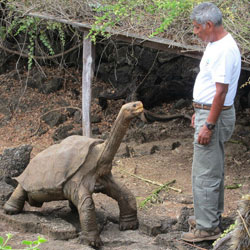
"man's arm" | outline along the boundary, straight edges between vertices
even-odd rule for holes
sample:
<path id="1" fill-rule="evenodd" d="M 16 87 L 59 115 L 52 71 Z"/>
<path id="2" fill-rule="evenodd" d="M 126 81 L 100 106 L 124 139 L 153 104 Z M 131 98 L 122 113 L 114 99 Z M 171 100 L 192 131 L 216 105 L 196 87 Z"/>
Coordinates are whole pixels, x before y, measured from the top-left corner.
<path id="1" fill-rule="evenodd" d="M 223 107 L 227 92 L 228 92 L 228 84 L 218 83 L 216 83 L 216 92 L 207 120 L 208 123 L 216 124 L 216 123 L 221 112 Z M 212 130 L 210 130 L 204 125 L 201 129 L 198 136 L 198 143 L 204 145 L 206 145 L 210 143 L 211 138 L 212 134 Z"/>

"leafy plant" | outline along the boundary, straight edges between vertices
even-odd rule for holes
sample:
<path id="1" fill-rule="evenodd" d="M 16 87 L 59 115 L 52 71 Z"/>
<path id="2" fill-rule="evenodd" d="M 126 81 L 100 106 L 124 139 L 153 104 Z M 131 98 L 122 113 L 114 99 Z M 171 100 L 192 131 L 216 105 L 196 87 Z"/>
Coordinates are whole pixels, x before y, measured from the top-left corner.
<path id="1" fill-rule="evenodd" d="M 99 34 L 106 37 L 110 36 L 109 30 L 116 27 L 121 27 L 124 23 L 128 23 L 132 26 L 137 26 L 139 27 L 145 25 L 145 16 L 149 15 L 149 18 L 152 18 L 152 22 L 160 16 L 160 26 L 155 26 L 153 22 L 153 30 L 150 35 L 153 36 L 165 31 L 172 22 L 185 11 L 190 9 L 191 6 L 193 6 L 193 0 L 180 0 L 176 1 L 170 0 L 154 0 L 150 1 L 136 0 L 119 0 L 117 1 L 103 1 L 102 4 L 98 4 L 94 9 L 96 15 L 94 16 L 95 20 L 94 24 L 93 24 L 89 34 L 93 42 L 96 42 L 96 36 Z"/>
<path id="2" fill-rule="evenodd" d="M 242 187 L 242 184 L 234 183 L 231 185 L 227 185 L 226 184 L 225 189 L 236 189 Z"/>
<path id="3" fill-rule="evenodd" d="M 39 40 L 43 46 L 47 49 L 47 52 L 50 56 L 55 54 L 52 43 L 53 43 L 53 37 L 49 37 L 50 31 L 52 35 L 53 34 L 57 33 L 63 47 L 65 44 L 65 34 L 63 29 L 64 25 L 60 23 L 56 22 L 48 21 L 35 17 L 27 16 L 23 16 L 21 17 L 16 14 L 13 14 L 14 16 L 7 28 L 2 28 L 1 36 L 3 40 L 9 37 L 15 37 L 18 42 L 18 37 L 24 35 L 26 40 L 23 46 L 27 46 L 28 52 L 28 69 L 31 69 L 35 55 L 35 50 L 43 51 L 39 45 Z M 5 35 L 2 35 L 5 29 Z"/>
<path id="4" fill-rule="evenodd" d="M 213 242 L 213 246 L 215 246 L 217 243 L 218 242 L 232 231 L 236 228 L 237 223 L 236 222 L 232 224 L 228 227 L 228 228 L 223 231 L 223 232 L 217 240 Z"/>
<path id="5" fill-rule="evenodd" d="M 247 81 L 243 84 L 239 87 L 242 88 L 243 88 L 249 85 L 250 85 L 250 76 Z"/>
<path id="6" fill-rule="evenodd" d="M 189 10 L 192 5 L 192 1 L 185 0 L 175 1 L 170 1 L 172 0 L 166 1 L 161 0 L 158 0 L 154 1 L 154 5 L 151 6 L 151 8 L 155 14 L 159 14 L 159 12 L 166 13 L 163 16 L 162 21 L 160 25 L 151 35 L 151 37 L 163 32 L 168 28 L 168 26 L 172 24 L 172 23 L 175 19 L 186 11 Z"/>
<path id="7" fill-rule="evenodd" d="M 37 240 L 33 241 L 30 241 L 24 240 L 20 243 L 27 246 L 26 247 L 22 249 L 29 250 L 39 250 L 38 246 L 43 243 L 47 242 L 47 240 L 39 236 L 38 236 Z M 11 249 L 12 250 L 22 250 L 20 249 L 15 249 L 13 248 L 9 245 L 7 245 L 9 241 L 13 236 L 12 234 L 6 234 L 7 238 L 8 239 L 4 239 L 4 238 L 0 236 L 0 250 L 7 250 Z"/>
<path id="8" fill-rule="evenodd" d="M 145 198 L 139 205 L 140 208 L 142 208 L 146 206 L 146 205 L 149 201 L 153 201 L 158 200 L 159 193 L 163 190 L 168 189 L 168 186 L 176 182 L 175 181 L 175 180 L 172 181 L 167 183 L 154 190 L 153 190 L 152 194 Z"/>

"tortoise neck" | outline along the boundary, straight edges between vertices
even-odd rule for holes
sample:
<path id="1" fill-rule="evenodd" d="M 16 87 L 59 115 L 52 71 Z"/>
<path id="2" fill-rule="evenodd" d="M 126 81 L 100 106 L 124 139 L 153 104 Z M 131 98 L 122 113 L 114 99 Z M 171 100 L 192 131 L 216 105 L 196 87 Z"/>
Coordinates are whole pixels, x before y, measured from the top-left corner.
<path id="1" fill-rule="evenodd" d="M 105 141 L 104 147 L 103 151 L 99 160 L 99 164 L 98 165 L 102 167 L 108 167 L 107 164 L 110 165 L 112 164 L 112 161 L 117 151 L 126 132 L 130 123 L 131 119 L 127 119 L 123 112 L 120 112 L 111 130 L 109 138 Z"/>

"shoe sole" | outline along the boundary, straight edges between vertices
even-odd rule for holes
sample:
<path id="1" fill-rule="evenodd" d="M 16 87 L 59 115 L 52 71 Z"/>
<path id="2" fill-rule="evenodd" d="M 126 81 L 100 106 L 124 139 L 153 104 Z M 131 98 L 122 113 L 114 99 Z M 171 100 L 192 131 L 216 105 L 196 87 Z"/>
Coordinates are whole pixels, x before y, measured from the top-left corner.
<path id="1" fill-rule="evenodd" d="M 205 237 L 201 238 L 190 239 L 180 238 L 184 241 L 191 242 L 198 242 L 212 240 L 217 240 L 221 235 L 221 233 L 219 234 L 207 237 L 203 238 Z"/>

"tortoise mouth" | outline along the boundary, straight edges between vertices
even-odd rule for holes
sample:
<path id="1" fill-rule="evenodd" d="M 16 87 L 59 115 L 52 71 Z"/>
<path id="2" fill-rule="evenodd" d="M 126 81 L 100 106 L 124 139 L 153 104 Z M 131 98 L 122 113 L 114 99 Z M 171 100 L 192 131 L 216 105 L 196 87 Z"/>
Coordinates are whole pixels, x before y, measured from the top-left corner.
<path id="1" fill-rule="evenodd" d="M 137 108 L 136 106 L 133 112 L 135 114 L 139 114 L 143 112 L 144 110 L 142 102 L 141 104 L 140 102 L 137 106 Z"/>
<path id="2" fill-rule="evenodd" d="M 141 107 L 140 107 L 135 111 L 138 113 L 142 113 L 144 110 L 143 106 Z"/>

